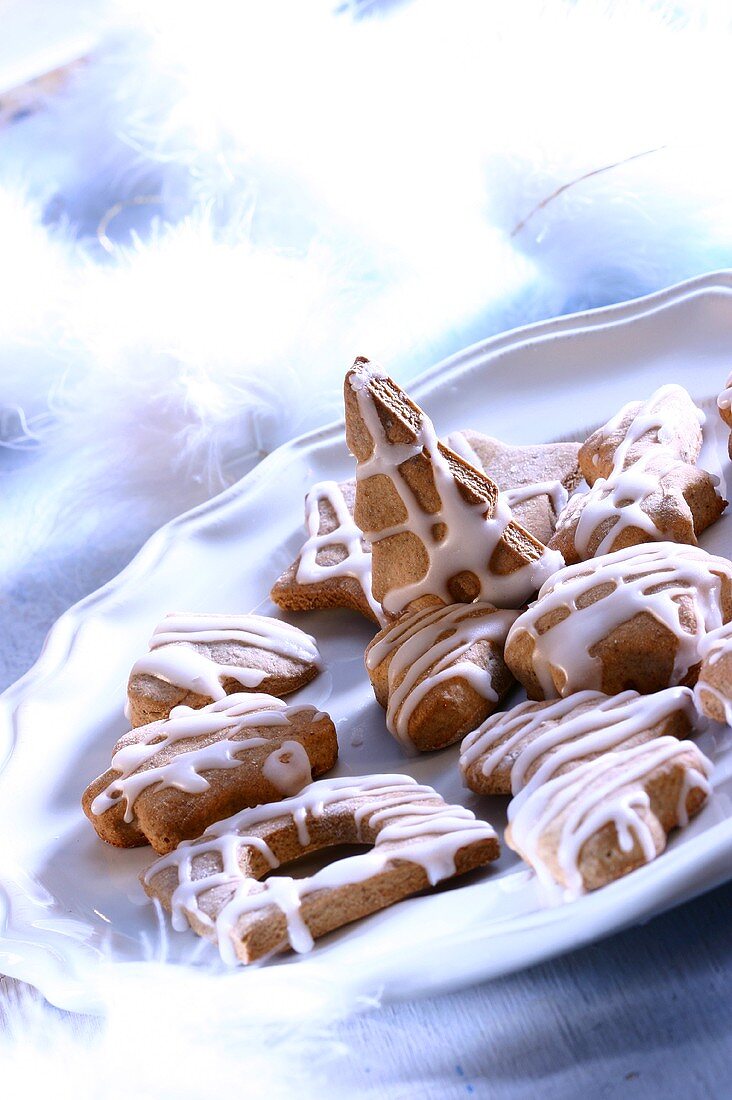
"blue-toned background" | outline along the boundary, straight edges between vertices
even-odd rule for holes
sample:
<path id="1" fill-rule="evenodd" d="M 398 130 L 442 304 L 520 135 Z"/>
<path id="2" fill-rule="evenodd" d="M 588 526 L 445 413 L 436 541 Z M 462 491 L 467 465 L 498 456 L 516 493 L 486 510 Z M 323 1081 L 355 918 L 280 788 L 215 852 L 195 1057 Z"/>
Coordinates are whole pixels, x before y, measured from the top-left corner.
<path id="1" fill-rule="evenodd" d="M 48 628 L 62 610 L 115 574 L 160 523 L 227 486 L 283 441 L 338 414 L 343 371 L 357 353 L 383 358 L 401 382 L 475 339 L 544 317 L 622 300 L 732 262 L 732 197 L 728 102 L 732 12 L 726 3 L 415 0 L 399 3 L 210 0 L 203 6 L 185 2 L 0 0 L 0 617 L 0 687 L 32 665 Z M 730 1092 L 731 889 L 726 887 L 637 929 L 532 971 L 447 998 L 389 1008 L 328 1029 L 316 1058 L 290 1045 L 302 1095 L 448 1097 L 723 1096 Z M 107 1027 L 37 1009 L 23 1016 L 8 982 L 4 988 L 3 1085 L 14 1095 L 161 1095 L 172 1081 L 177 1095 L 292 1095 L 292 1082 L 252 1080 L 235 1043 L 192 1058 L 183 1076 L 140 1047 L 156 1040 L 142 1005 Z"/>

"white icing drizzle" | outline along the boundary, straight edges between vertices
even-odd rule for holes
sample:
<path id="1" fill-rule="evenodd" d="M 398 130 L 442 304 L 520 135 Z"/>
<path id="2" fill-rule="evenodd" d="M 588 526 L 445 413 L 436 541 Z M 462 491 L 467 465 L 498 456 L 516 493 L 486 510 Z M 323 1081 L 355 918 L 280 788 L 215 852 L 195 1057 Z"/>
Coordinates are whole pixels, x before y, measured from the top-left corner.
<path id="1" fill-rule="evenodd" d="M 732 652 L 732 622 L 720 626 L 707 634 L 700 643 L 699 652 L 700 657 L 709 665 L 716 663 L 723 654 Z"/>
<path id="2" fill-rule="evenodd" d="M 311 781 L 311 763 L 305 748 L 300 742 L 290 740 L 284 742 L 268 756 L 262 768 L 262 774 L 281 794 L 291 795 L 300 790 Z"/>
<path id="3" fill-rule="evenodd" d="M 698 701 L 699 710 L 704 714 L 709 716 L 709 710 L 702 697 L 707 694 L 711 695 L 716 701 L 721 709 L 723 714 L 723 720 L 726 725 L 732 726 L 732 700 L 718 688 L 709 683 L 707 680 L 700 679 L 694 687 L 695 696 Z"/>
<path id="4" fill-rule="evenodd" d="M 144 875 L 147 885 L 162 870 L 175 866 L 178 881 L 171 900 L 172 924 L 178 930 L 186 929 L 190 916 L 216 933 L 220 953 L 225 962 L 236 963 L 233 939 L 239 917 L 274 905 L 286 916 L 288 941 L 296 952 L 310 950 L 313 940 L 301 913 L 302 899 L 312 892 L 359 883 L 382 871 L 392 859 L 407 860 L 421 866 L 432 886 L 455 872 L 455 855 L 470 842 L 496 838 L 495 830 L 463 807 L 447 805 L 433 789 L 401 774 L 326 779 L 311 784 L 293 798 L 243 811 L 210 827 L 198 840 L 181 843 L 176 850 L 155 862 Z M 274 868 L 278 861 L 267 844 L 250 830 L 288 816 L 296 822 L 302 847 L 309 845 L 307 834 L 301 836 L 298 821 L 319 819 L 327 808 L 340 804 L 351 810 L 359 840 L 365 823 L 379 830 L 372 851 L 333 862 L 307 879 L 271 876 L 261 883 L 242 872 L 243 848 L 254 846 Z M 212 920 L 200 906 L 201 897 L 216 887 L 229 886 L 232 895 Z M 203 856 L 213 856 L 222 869 L 198 878 L 194 861 Z"/>
<path id="5" fill-rule="evenodd" d="M 370 364 L 350 376 L 350 385 L 357 398 L 360 414 L 374 443 L 371 457 L 357 465 L 356 475 L 358 482 L 380 474 L 395 480 L 400 464 L 423 453 L 429 459 L 441 505 L 437 512 L 428 514 L 419 506 L 406 486 L 400 496 L 407 512 L 406 520 L 377 532 L 364 532 L 372 542 L 409 531 L 420 539 L 428 556 L 428 567 L 422 579 L 389 591 L 382 604 L 389 614 L 397 614 L 411 602 L 425 595 L 434 595 L 449 603 L 454 602 L 448 587 L 449 580 L 463 571 L 474 573 L 480 584 L 479 598 L 490 601 L 500 607 L 520 607 L 564 561 L 558 552 L 544 549 L 540 557 L 503 576 L 490 570 L 490 560 L 512 518 L 511 512 L 505 500 L 498 494 L 493 515 L 486 515 L 486 502 L 470 504 L 464 500 L 446 459 L 439 449 L 439 441 L 429 417 L 422 413 L 416 440 L 413 444 L 394 445 L 386 441 L 379 416 L 367 388 L 370 378 L 384 376 Z M 443 523 L 446 529 L 445 537 L 436 542 L 434 528 Z"/>
<path id="6" fill-rule="evenodd" d="M 663 535 L 642 505 L 658 487 L 660 472 L 646 468 L 655 462 L 657 455 L 650 449 L 626 469 L 615 467 L 608 479 L 599 478 L 582 498 L 582 505 L 573 535 L 574 548 L 582 559 L 591 556 L 590 543 L 599 526 L 610 519 L 614 521 L 599 543 L 595 551 L 596 556 L 608 553 L 623 530 L 631 527 L 641 530 L 650 540 L 659 541 Z M 557 523 L 557 531 L 561 531 L 565 525 L 561 515 Z M 669 467 L 678 460 L 668 453 Z M 574 513 L 567 518 L 573 518 Z"/>
<path id="7" fill-rule="evenodd" d="M 480 727 L 465 738 L 461 749 L 460 768 L 463 775 L 481 758 L 480 774 L 487 777 L 523 743 L 511 767 L 511 790 L 514 795 L 528 786 L 534 788 L 548 781 L 565 765 L 578 763 L 588 756 L 613 750 L 631 738 L 653 728 L 676 713 L 683 712 L 692 723 L 695 713 L 692 690 L 685 687 L 672 687 L 645 697 L 630 689 L 611 698 L 598 691 L 588 690 L 548 703 L 525 701 L 511 711 L 492 715 Z M 527 776 L 539 760 L 540 764 L 527 785 Z"/>
<path id="8" fill-rule="evenodd" d="M 371 589 L 371 550 L 352 517 L 340 486 L 334 481 L 323 481 L 313 486 L 306 497 L 306 521 L 308 537 L 302 548 L 295 578 L 298 584 L 314 584 L 341 577 L 350 577 L 357 581 L 374 615 L 382 625 L 386 621 L 380 604 L 374 599 Z M 336 515 L 337 527 L 328 533 L 320 534 L 320 505 L 323 501 L 327 503 Z M 341 561 L 329 564 L 322 564 L 317 561 L 318 553 L 337 546 L 346 550 L 346 555 Z"/>
<path id="9" fill-rule="evenodd" d="M 732 406 L 732 372 L 728 377 L 725 388 L 720 393 L 717 398 L 717 405 L 720 410 L 729 410 Z"/>
<path id="10" fill-rule="evenodd" d="M 628 427 L 624 438 L 615 451 L 611 474 L 606 478 L 598 478 L 582 498 L 579 512 L 572 510 L 559 516 L 557 526 L 559 532 L 578 518 L 572 537 L 577 554 L 582 558 L 607 554 L 623 531 L 630 527 L 640 529 L 650 540 L 659 541 L 665 537 L 642 506 L 659 487 L 659 479 L 680 462 L 677 449 L 673 444 L 673 429 L 664 423 L 663 401 L 680 387 L 666 385 L 657 390 L 640 409 Z M 657 442 L 651 439 L 643 453 L 634 459 L 630 455 L 631 449 L 648 433 L 656 433 Z M 594 551 L 590 547 L 591 541 L 599 527 L 609 520 L 613 521 Z M 610 435 L 618 426 L 627 410 L 626 406 L 605 426 L 604 433 Z M 700 423 L 704 422 L 704 414 L 696 408 Z"/>
<path id="11" fill-rule="evenodd" d="M 727 459 L 728 453 L 729 427 L 720 417 L 706 416 L 703 433 L 703 445 L 699 460 L 710 476 L 720 498 L 726 500 L 728 494 L 727 489 L 728 463 Z"/>
<path id="12" fill-rule="evenodd" d="M 517 505 L 527 502 L 541 496 L 548 496 L 553 511 L 556 515 L 564 508 L 569 498 L 568 489 L 558 480 L 550 480 L 543 482 L 539 482 L 506 490 L 502 494 L 509 507 L 513 508 Z"/>
<path id="13" fill-rule="evenodd" d="M 141 739 L 122 746 L 113 755 L 110 769 L 119 773 L 92 802 L 91 813 L 99 816 L 121 801 L 125 801 L 125 822 L 134 821 L 134 804 L 142 791 L 153 785 L 160 789 L 172 787 L 191 793 L 203 793 L 210 785 L 202 773 L 207 770 L 241 767 L 241 752 L 269 744 L 266 737 L 240 737 L 241 732 L 251 729 L 289 726 L 293 713 L 311 712 L 314 722 L 320 716 L 312 706 L 293 707 L 270 695 L 238 693 L 198 710 L 183 706 L 175 707 L 167 720 L 137 729 L 143 735 Z M 196 747 L 197 738 L 223 735 L 219 740 Z M 171 757 L 155 766 L 150 763 L 161 752 Z M 184 741 L 192 743 L 182 747 Z"/>
<path id="14" fill-rule="evenodd" d="M 711 668 L 724 656 L 732 656 L 732 622 L 722 626 L 708 634 L 702 641 L 700 645 L 700 655 L 703 661 L 699 679 L 694 689 L 699 709 L 706 714 L 706 709 L 703 703 L 703 694 L 709 694 L 717 701 L 724 715 L 724 722 L 728 725 L 732 725 L 732 693 L 726 693 L 720 687 L 710 684 L 706 677 L 707 670 Z"/>
<path id="15" fill-rule="evenodd" d="M 390 627 L 379 641 L 372 645 L 367 654 L 367 667 L 372 670 L 378 667 L 386 657 L 392 654 L 388 672 L 389 693 L 386 717 L 387 728 L 403 745 L 410 746 L 409 723 L 417 706 L 433 688 L 446 680 L 464 679 L 487 700 L 496 701 L 498 697 L 492 685 L 490 673 L 464 656 L 473 645 L 482 639 L 503 647 L 509 629 L 519 613 L 508 611 L 496 611 L 491 604 L 476 603 L 469 605 L 453 605 L 427 608 L 401 618 Z"/>
<path id="16" fill-rule="evenodd" d="M 629 748 L 607 753 L 553 778 L 539 786 L 529 784 L 510 803 L 508 811 L 512 844 L 532 864 L 543 887 L 551 889 L 555 880 L 548 862 L 543 856 L 540 841 L 547 830 L 562 819 L 556 854 L 565 884 L 564 897 L 571 900 L 584 892 L 579 862 L 583 846 L 592 836 L 607 825 L 615 825 L 621 851 L 629 852 L 637 840 L 646 863 L 655 858 L 655 846 L 651 830 L 642 815 L 651 806 L 642 782 L 657 768 L 688 753 L 693 753 L 699 763 L 699 769 L 691 768 L 686 774 L 681 793 L 684 805 L 677 818 L 680 825 L 687 821 L 686 798 L 692 789 L 700 788 L 706 797 L 710 790 L 711 764 L 691 742 L 669 737 L 662 737 Z"/>
<path id="17" fill-rule="evenodd" d="M 131 675 L 149 675 L 215 700 L 227 698 L 221 681 L 234 678 L 244 689 L 255 689 L 267 678 L 268 672 L 242 663 L 217 663 L 200 646 L 206 643 L 229 642 L 264 650 L 281 657 L 320 667 L 320 655 L 314 638 L 282 620 L 251 614 L 192 614 L 168 614 L 156 628 L 150 641 L 150 652 L 135 663 Z M 243 650 L 242 660 L 247 659 Z"/>
<path id="18" fill-rule="evenodd" d="M 569 497 L 568 491 L 561 481 L 557 479 L 523 485 L 501 491 L 501 496 L 511 510 L 516 506 L 542 496 L 548 496 L 554 514 L 558 515 L 565 506 Z M 450 448 L 476 468 L 492 477 L 491 471 L 487 469 L 463 432 L 457 431 L 447 436 L 447 443 Z"/>
<path id="19" fill-rule="evenodd" d="M 688 414 L 692 408 L 701 428 L 706 420 L 705 413 L 694 404 L 686 390 L 678 384 L 670 383 L 659 387 L 645 402 L 631 402 L 622 407 L 605 425 L 601 432 L 604 441 L 608 440 L 621 428 L 631 409 L 636 408 L 627 431 L 632 431 L 635 443 L 646 433 L 655 434 L 655 439 L 649 440 L 649 445 L 660 444 L 672 447 L 676 456 L 684 461 L 692 461 L 690 448 L 678 445 L 683 442 L 684 431 L 688 426 Z M 661 410 L 655 408 L 675 396 L 682 399 Z M 636 433 L 635 425 L 639 420 L 646 424 L 643 432 Z M 593 456 L 593 464 L 598 465 L 601 459 L 598 453 Z M 699 450 L 694 447 L 694 458 Z"/>
<path id="20" fill-rule="evenodd" d="M 480 457 L 463 432 L 459 431 L 455 431 L 446 437 L 446 443 L 453 451 L 464 459 L 480 472 L 487 472 Z"/>
<path id="21" fill-rule="evenodd" d="M 732 563 L 723 558 L 710 555 L 698 547 L 662 542 L 632 547 L 562 569 L 542 587 L 535 602 L 517 620 L 509 632 L 507 646 L 511 644 L 512 637 L 522 631 L 528 632 L 534 641 L 533 668 L 547 699 L 558 695 L 550 668 L 561 670 L 567 677 L 559 694 L 566 696 L 585 688 L 600 688 L 602 667 L 599 659 L 590 655 L 591 648 L 619 626 L 642 612 L 650 613 L 675 635 L 677 642 L 672 681 L 677 684 L 700 659 L 700 644 L 706 633 L 722 625 L 721 593 L 722 585 L 720 574 L 732 579 Z M 696 630 L 689 632 L 680 626 L 678 599 L 686 596 L 695 610 Z M 540 635 L 536 628 L 536 622 L 551 612 L 564 608 L 571 612 L 567 617 Z M 593 588 L 611 583 L 616 586 L 610 594 L 583 608 L 577 602 Z M 658 593 L 649 590 L 661 584 L 668 586 Z"/>

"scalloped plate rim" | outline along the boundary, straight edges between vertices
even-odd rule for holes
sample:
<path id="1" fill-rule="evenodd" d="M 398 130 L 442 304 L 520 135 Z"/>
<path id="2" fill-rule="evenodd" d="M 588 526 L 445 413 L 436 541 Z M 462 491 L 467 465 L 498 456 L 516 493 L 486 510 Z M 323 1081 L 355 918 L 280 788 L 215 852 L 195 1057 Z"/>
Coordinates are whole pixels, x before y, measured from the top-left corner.
<path id="1" fill-rule="evenodd" d="M 290 454 L 330 442 L 343 433 L 343 420 L 337 420 L 297 437 L 273 451 L 256 468 L 221 493 L 169 521 L 150 536 L 126 567 L 108 582 L 66 610 L 47 634 L 40 655 L 31 668 L 0 695 L 0 786 L 15 744 L 15 719 L 19 707 L 32 696 L 33 689 L 61 672 L 70 658 L 86 612 L 111 600 L 137 579 L 150 574 L 164 558 L 166 550 L 179 534 L 190 534 L 233 505 L 240 505 L 270 471 Z M 678 283 L 659 291 L 614 305 L 570 314 L 519 327 L 475 343 L 428 369 L 410 383 L 410 391 L 418 397 L 454 380 L 489 357 L 538 339 L 567 338 L 638 318 L 696 295 L 721 290 L 732 291 L 732 270 L 719 270 Z M 3 935 L 7 928 L 7 904 L 0 939 L 0 970 L 8 976 L 36 985 L 55 1005 L 94 1012 L 96 1006 L 86 1003 L 72 981 L 54 980 L 53 966 L 44 973 L 43 956 L 60 954 L 46 943 L 27 942 Z M 631 924 L 649 909 L 638 892 L 631 889 L 631 904 L 623 923 L 614 923 L 609 907 L 601 903 L 608 891 L 624 890 L 642 875 L 643 870 L 584 900 L 591 900 L 589 926 L 574 945 L 550 935 L 542 946 L 526 953 L 525 960 L 509 967 L 481 965 L 472 980 L 494 976 L 573 949 Z M 675 887 L 681 884 L 683 866 L 692 856 L 679 847 L 672 852 L 666 879 L 653 882 L 657 901 L 653 913 L 674 906 L 732 878 L 732 869 L 723 868 L 691 889 L 677 893 Z M 732 818 L 717 822 L 695 841 L 703 850 L 704 865 L 711 867 L 719 856 L 732 852 Z M 427 994 L 464 985 L 471 978 L 465 974 L 452 981 L 446 979 L 407 990 L 408 995 Z M 484 931 L 474 927 L 466 938 L 477 941 L 494 936 L 497 926 L 488 926 Z M 9 897 L 8 889 L 0 880 L 0 896 Z M 544 926 L 559 923 L 547 917 Z"/>

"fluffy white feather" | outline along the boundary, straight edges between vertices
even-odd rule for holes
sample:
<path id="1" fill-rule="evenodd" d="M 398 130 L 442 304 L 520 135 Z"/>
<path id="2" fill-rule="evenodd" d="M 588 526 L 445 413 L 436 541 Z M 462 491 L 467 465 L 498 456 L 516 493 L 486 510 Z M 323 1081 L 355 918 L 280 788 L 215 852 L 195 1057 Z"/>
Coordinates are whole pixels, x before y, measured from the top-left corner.
<path id="1" fill-rule="evenodd" d="M 0 1023 L 0 1056 L 5 1094 L 32 1100 L 48 1097 L 51 1087 L 56 1100 L 96 1100 L 100 1095 L 155 1100 L 170 1096 L 180 1100 L 196 1100 L 214 1094 L 258 1100 L 278 1100 L 297 1096 L 307 1100 L 332 1094 L 327 1085 L 337 1077 L 346 1052 L 338 1027 L 347 1012 L 370 1007 L 366 1002 L 345 1001 L 331 985 L 311 980 L 303 983 L 289 968 L 280 970 L 281 981 L 274 983 L 270 974 L 264 991 L 258 987 L 257 973 L 218 975 L 150 962 L 144 967 L 116 965 L 113 974 L 100 974 L 100 986 L 107 991 L 101 1018 L 61 1015 L 29 990 L 6 991 Z"/>
<path id="2" fill-rule="evenodd" d="M 360 349 L 402 364 L 403 372 L 414 373 L 420 350 L 438 342 L 447 332 L 473 318 L 476 292 L 468 287 L 460 297 L 450 272 L 422 274 L 405 266 L 383 273 L 378 283 L 360 278 L 324 248 L 314 246 L 304 255 L 289 255 L 253 244 L 240 230 L 214 231 L 206 217 L 186 222 L 122 252 L 110 266 L 86 265 L 65 311 L 62 341 L 71 364 L 53 394 L 54 423 L 48 430 L 48 444 L 61 464 L 71 439 L 80 490 L 84 486 L 154 508 L 158 521 L 220 490 L 282 442 L 340 413 L 343 368 Z M 484 234 L 484 261 L 494 261 L 514 287 L 526 278 L 527 265 L 500 240 L 489 242 Z"/>
<path id="3" fill-rule="evenodd" d="M 75 278 L 73 256 L 78 248 L 68 227 L 60 226 L 50 232 L 42 223 L 42 210 L 29 196 L 22 181 L 0 188 L 0 357 L 0 439 L 22 433 L 23 418 L 31 421 L 31 430 L 35 418 L 48 412 L 50 390 L 62 371 L 63 354 L 59 346 L 60 327 L 67 303 L 72 295 Z"/>
<path id="4" fill-rule="evenodd" d="M 535 0 L 500 6 L 462 0 L 450 7 L 424 0 L 355 19 L 358 6 L 335 13 L 330 3 L 263 5 L 212 0 L 202 22 L 199 7 L 162 0 L 144 7 L 122 2 L 108 43 L 41 114 L 6 132 L 4 164 L 13 164 L 51 222 L 70 224 L 87 245 L 87 263 L 72 253 L 67 268 L 54 257 L 37 292 L 13 288 L 23 312 L 64 308 L 62 329 L 36 325 L 33 354 L 44 366 L 14 373 L 27 380 L 26 412 L 50 389 L 55 420 L 44 439 L 55 472 L 66 467 L 76 492 L 134 506 L 159 521 L 220 489 L 281 441 L 338 413 L 342 369 L 358 351 L 385 357 L 403 379 L 474 338 L 541 316 L 627 297 L 724 262 L 731 256 L 727 152 L 709 141 L 723 97 L 729 16 L 717 5 L 564 3 Z M 104 263 L 94 233 L 107 212 L 117 211 L 107 227 L 114 254 Z M 0 338 L 0 367 L 16 362 L 17 331 Z M 566 186 L 589 172 L 670 143 L 669 147 Z M 5 279 L 13 283 L 17 271 L 4 251 Z M 134 214 L 142 235 L 130 237 L 129 215 Z M 43 266 L 31 248 L 26 271 Z M 28 236 L 45 234 L 36 221 Z"/>

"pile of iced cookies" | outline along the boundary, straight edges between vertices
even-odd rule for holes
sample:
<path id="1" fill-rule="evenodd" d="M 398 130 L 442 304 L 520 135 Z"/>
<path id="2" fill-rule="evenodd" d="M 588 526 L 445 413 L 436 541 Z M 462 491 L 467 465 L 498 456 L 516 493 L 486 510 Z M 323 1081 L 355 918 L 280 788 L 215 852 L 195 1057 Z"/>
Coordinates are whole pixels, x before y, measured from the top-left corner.
<path id="1" fill-rule="evenodd" d="M 380 368 L 358 358 L 345 382 L 346 440 L 356 460 L 355 482 L 320 482 L 306 497 L 307 537 L 298 558 L 273 586 L 272 599 L 287 612 L 343 607 L 360 612 L 380 628 L 365 650 L 365 668 L 389 730 L 408 754 L 440 751 L 462 740 L 459 764 L 465 786 L 480 795 L 510 795 L 505 842 L 533 868 L 545 893 L 568 899 L 617 879 L 661 855 L 670 831 L 684 826 L 709 798 L 711 764 L 690 737 L 710 720 L 732 721 L 732 562 L 699 549 L 696 539 L 725 509 L 716 478 L 698 466 L 703 415 L 682 387 L 667 384 L 644 402 L 631 402 L 584 442 L 512 447 L 470 430 L 439 440 L 428 417 Z M 317 676 L 322 664 L 315 638 L 273 617 L 235 614 L 169 614 L 159 626 L 128 679 L 128 715 L 134 728 L 115 744 L 109 770 L 86 788 L 82 805 L 102 841 L 124 847 L 150 844 L 160 856 L 142 876 L 146 892 L 171 912 L 173 924 L 215 941 L 224 960 L 251 962 L 288 947 L 307 951 L 317 937 L 433 885 L 495 861 L 501 849 L 494 827 L 404 774 L 323 778 L 337 763 L 338 734 L 328 714 L 282 700 Z M 368 851 L 335 860 L 306 878 L 270 872 L 306 854 L 339 844 L 368 845 Z M 529 698 L 499 713 L 505 695 L 519 684 Z M 732 426 L 732 389 L 719 395 L 720 414 Z"/>

